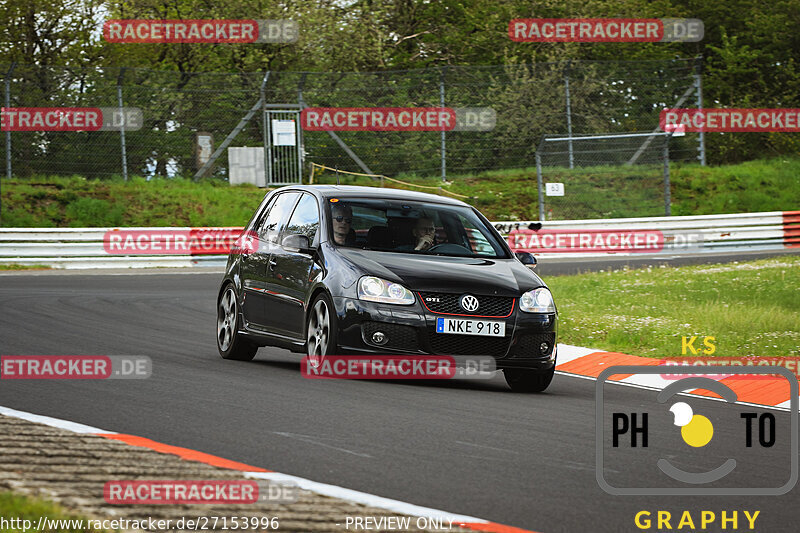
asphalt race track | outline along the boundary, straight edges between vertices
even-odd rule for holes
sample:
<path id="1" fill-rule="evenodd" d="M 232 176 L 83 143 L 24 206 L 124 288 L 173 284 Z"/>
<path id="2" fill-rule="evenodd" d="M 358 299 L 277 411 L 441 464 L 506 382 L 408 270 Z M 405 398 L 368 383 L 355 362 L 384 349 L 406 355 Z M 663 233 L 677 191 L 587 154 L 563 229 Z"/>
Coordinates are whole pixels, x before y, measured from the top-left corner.
<path id="1" fill-rule="evenodd" d="M 0 275 L 0 354 L 9 355 L 147 355 L 153 359 L 153 376 L 144 380 L 41 380 L 0 382 L 0 405 L 190 448 L 264 468 L 417 504 L 547 533 L 561 531 L 639 531 L 632 520 L 639 510 L 668 510 L 676 517 L 688 509 L 699 522 L 700 511 L 760 510 L 757 531 L 797 531 L 798 488 L 780 497 L 664 497 L 612 496 L 602 491 L 595 478 L 595 381 L 558 374 L 545 395 L 511 394 L 500 375 L 491 380 L 424 383 L 321 380 L 305 380 L 299 372 L 299 357 L 282 350 L 262 348 L 253 363 L 222 361 L 215 348 L 215 296 L 221 273 L 163 273 L 110 275 L 37 273 Z M 652 392 L 613 385 L 615 407 L 622 411 L 641 404 Z M 766 479 L 786 479 L 786 464 L 765 464 L 760 474 Z M 642 475 L 634 458 L 629 472 L 617 473 L 619 479 L 641 485 Z M 675 430 L 669 427 L 650 427 L 650 440 L 669 439 Z M 724 404 L 703 400 L 704 415 L 723 416 Z M 542 264 L 542 273 L 553 274 L 556 266 Z M 746 520 L 741 515 L 739 529 L 746 529 Z"/>

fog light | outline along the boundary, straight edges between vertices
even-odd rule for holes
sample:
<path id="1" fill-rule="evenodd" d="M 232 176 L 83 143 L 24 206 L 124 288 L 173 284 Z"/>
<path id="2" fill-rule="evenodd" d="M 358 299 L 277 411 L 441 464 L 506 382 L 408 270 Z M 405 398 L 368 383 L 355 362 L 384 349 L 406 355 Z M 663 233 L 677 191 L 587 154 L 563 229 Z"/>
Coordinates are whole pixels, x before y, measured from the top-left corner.
<path id="1" fill-rule="evenodd" d="M 548 353 L 550 348 L 549 343 L 545 342 L 542 342 L 540 345 L 540 353 L 543 354 L 543 355 Z"/>
<path id="2" fill-rule="evenodd" d="M 372 334 L 372 340 L 375 344 L 379 345 L 382 345 L 388 342 L 388 337 L 382 332 L 379 331 Z"/>

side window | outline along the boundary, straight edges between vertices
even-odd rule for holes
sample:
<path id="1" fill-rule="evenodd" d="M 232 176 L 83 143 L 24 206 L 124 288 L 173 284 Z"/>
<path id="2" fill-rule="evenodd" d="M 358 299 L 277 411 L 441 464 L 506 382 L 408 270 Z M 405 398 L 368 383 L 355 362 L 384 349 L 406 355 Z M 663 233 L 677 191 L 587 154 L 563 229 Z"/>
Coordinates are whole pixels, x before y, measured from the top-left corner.
<path id="1" fill-rule="evenodd" d="M 307 194 L 303 194 L 287 225 L 284 235 L 295 234 L 301 234 L 307 236 L 310 243 L 312 243 L 320 225 L 320 219 L 317 201 L 313 195 Z"/>
<path id="2" fill-rule="evenodd" d="M 489 254 L 494 255 L 496 251 L 484 234 L 469 220 L 459 214 L 458 217 L 463 226 L 468 238 L 470 247 L 474 252 L 480 255 L 484 255 Z"/>
<path id="3" fill-rule="evenodd" d="M 260 226 L 258 230 L 258 235 L 261 240 L 271 243 L 276 243 L 279 235 L 283 228 L 283 224 L 286 220 L 289 213 L 294 206 L 299 195 L 298 193 L 281 193 L 277 198 L 269 211 L 269 213 Z"/>
<path id="4" fill-rule="evenodd" d="M 267 195 L 256 210 L 246 228 L 249 231 L 255 231 L 256 228 L 259 228 L 263 220 L 274 203 L 276 196 L 272 196 L 271 198 Z M 267 205 L 268 201 L 270 205 Z"/>

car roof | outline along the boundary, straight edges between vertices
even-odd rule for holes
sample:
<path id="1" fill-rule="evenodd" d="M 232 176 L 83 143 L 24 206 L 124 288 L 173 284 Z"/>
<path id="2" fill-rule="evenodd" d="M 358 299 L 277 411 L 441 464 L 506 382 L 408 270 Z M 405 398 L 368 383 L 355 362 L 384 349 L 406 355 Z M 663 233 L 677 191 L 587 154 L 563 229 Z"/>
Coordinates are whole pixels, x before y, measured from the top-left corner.
<path id="1" fill-rule="evenodd" d="M 299 185 L 284 187 L 277 190 L 300 190 L 312 193 L 326 199 L 334 197 L 349 198 L 367 198 L 414 201 L 462 206 L 468 206 L 468 204 L 455 199 L 428 193 L 398 189 L 362 186 L 340 185 Z"/>

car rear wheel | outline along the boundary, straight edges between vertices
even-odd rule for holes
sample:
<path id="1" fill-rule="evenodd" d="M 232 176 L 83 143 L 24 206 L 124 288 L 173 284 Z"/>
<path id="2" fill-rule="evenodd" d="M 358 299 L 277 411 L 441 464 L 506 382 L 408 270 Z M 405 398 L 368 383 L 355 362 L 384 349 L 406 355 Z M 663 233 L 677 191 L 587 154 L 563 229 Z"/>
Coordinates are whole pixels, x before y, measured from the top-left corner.
<path id="1" fill-rule="evenodd" d="M 526 369 L 504 369 L 503 371 L 506 382 L 514 392 L 533 393 L 543 392 L 550 384 L 553 378 L 555 368 L 544 372 Z"/>
<path id="2" fill-rule="evenodd" d="M 325 356 L 336 354 L 337 349 L 337 331 L 335 311 L 329 297 L 324 293 L 317 296 L 312 303 L 307 319 L 306 337 L 307 339 L 306 346 L 309 364 L 316 367 L 320 364 Z"/>
<path id="3" fill-rule="evenodd" d="M 241 326 L 241 315 L 233 285 L 228 285 L 219 299 L 218 304 L 217 335 L 218 350 L 222 358 L 227 359 L 245 361 L 252 360 L 256 354 L 258 347 L 238 333 Z"/>

